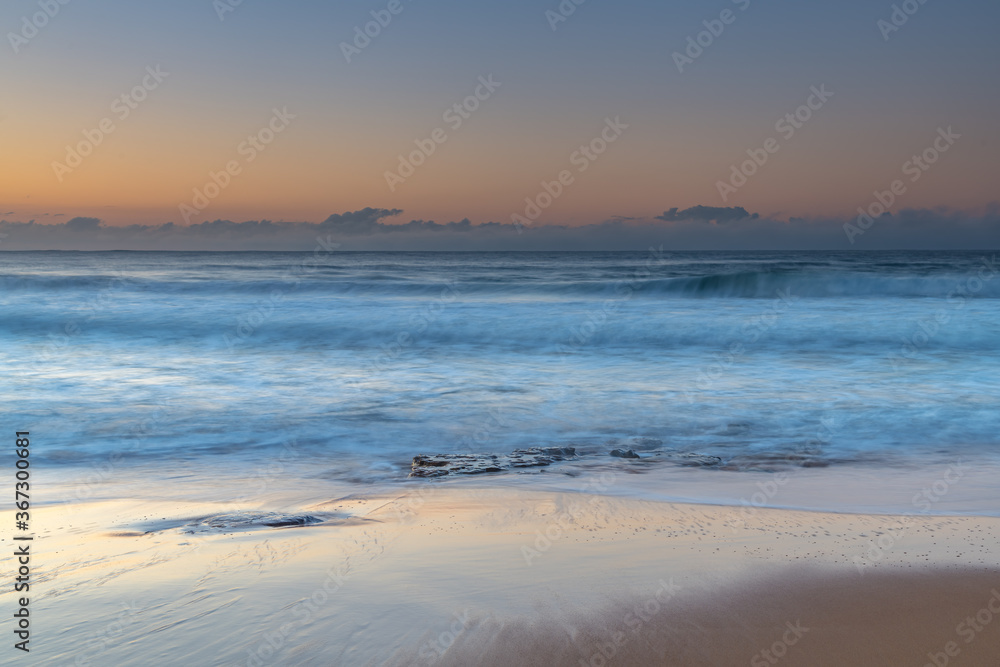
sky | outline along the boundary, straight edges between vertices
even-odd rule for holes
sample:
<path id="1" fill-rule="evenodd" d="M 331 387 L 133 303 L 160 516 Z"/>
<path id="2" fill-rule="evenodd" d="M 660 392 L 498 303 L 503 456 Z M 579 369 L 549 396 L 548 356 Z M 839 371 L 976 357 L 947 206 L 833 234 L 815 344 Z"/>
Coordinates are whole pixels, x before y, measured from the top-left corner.
<path id="1" fill-rule="evenodd" d="M 120 0 L 9 0 L 0 7 L 0 149 L 0 248 L 306 248 L 320 233 L 353 238 L 358 247 L 469 247 L 604 247 L 608 239 L 639 243 L 659 239 L 694 247 L 928 247 L 989 244 L 999 230 L 996 158 L 1000 136 L 1000 44 L 995 36 L 1000 4 L 990 0 L 939 0 L 810 2 L 746 0 L 643 2 L 636 0 L 511 0 L 489 3 L 419 0 L 349 1 L 181 0 L 157 3 Z"/>

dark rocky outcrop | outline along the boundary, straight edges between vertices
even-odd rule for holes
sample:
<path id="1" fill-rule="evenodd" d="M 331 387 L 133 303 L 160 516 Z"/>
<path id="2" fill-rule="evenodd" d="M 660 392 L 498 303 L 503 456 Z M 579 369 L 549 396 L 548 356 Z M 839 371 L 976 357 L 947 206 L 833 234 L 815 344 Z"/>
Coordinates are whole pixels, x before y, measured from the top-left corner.
<path id="1" fill-rule="evenodd" d="M 721 465 L 722 461 L 721 457 L 694 453 L 669 453 L 664 456 L 682 466 L 693 467 L 709 467 Z"/>
<path id="2" fill-rule="evenodd" d="M 576 457 L 575 447 L 540 447 L 538 448 L 520 449 L 506 455 L 490 454 L 461 454 L 417 455 L 412 460 L 410 477 L 441 477 L 453 474 L 461 474 L 468 475 L 501 472 L 515 468 L 544 467 L 556 462 Z"/>
<path id="3" fill-rule="evenodd" d="M 508 472 L 529 468 L 543 468 L 558 462 L 577 460 L 586 454 L 595 455 L 599 451 L 591 450 L 578 454 L 576 447 L 535 447 L 526 449 L 519 449 L 507 454 L 476 453 L 421 455 L 413 457 L 409 476 L 417 478 L 435 478 L 453 475 L 469 475 Z M 723 461 L 720 457 L 690 452 L 662 451 L 647 451 L 641 457 L 633 447 L 620 447 L 609 451 L 611 457 L 633 460 L 641 460 L 649 464 L 663 462 L 686 467 L 697 467 L 720 468 Z M 648 448 L 653 442 L 643 442 Z M 567 469 L 567 474 L 572 474 L 572 470 Z"/>
<path id="4" fill-rule="evenodd" d="M 610 451 L 610 456 L 615 457 L 629 459 L 639 459 L 640 457 L 634 450 L 630 449 L 615 449 Z"/>

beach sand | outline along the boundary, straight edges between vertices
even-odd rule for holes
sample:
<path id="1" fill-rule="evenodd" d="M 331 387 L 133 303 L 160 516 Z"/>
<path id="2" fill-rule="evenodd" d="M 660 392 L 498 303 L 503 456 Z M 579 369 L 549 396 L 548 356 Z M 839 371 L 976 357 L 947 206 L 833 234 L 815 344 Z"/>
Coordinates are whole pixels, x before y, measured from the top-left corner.
<path id="1" fill-rule="evenodd" d="M 171 500 L 110 500 L 39 507 L 32 516 L 40 532 L 32 547 L 32 664 L 125 665 L 680 665 L 1000 665 L 1000 519 L 988 517 L 878 516 L 681 504 L 483 485 L 420 484 L 392 494 L 376 493 L 294 505 L 272 497 L 266 507 L 239 507 L 248 525 L 234 525 L 232 506 Z M 300 527 L 263 526 L 249 510 L 318 517 L 324 522 Z M 13 608 L 15 595 L 7 589 L 4 609 Z"/>

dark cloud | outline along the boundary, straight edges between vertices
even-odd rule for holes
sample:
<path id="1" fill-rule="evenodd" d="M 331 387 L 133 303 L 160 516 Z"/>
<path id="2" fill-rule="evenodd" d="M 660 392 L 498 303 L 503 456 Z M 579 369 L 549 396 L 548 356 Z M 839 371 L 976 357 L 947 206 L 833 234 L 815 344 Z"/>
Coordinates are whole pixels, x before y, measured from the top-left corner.
<path id="1" fill-rule="evenodd" d="M 651 219 L 616 217 L 598 223 L 575 227 L 537 223 L 529 227 L 497 222 L 474 224 L 469 220 L 441 223 L 423 220 L 393 221 L 402 210 L 373 208 L 335 214 L 320 223 L 216 220 L 185 226 L 175 224 L 114 226 L 105 225 L 97 218 L 76 217 L 64 223 L 49 223 L 0 221 L 4 250 L 311 250 L 320 245 L 338 244 L 342 250 L 631 250 L 662 246 L 671 250 L 916 249 L 966 249 L 1000 247 L 1000 205 L 993 205 L 977 215 L 950 209 L 906 209 L 861 225 L 857 219 L 817 218 L 794 218 L 783 220 L 748 213 L 745 209 L 697 206 L 680 211 L 675 207 Z"/>
<path id="2" fill-rule="evenodd" d="M 381 220 L 398 215 L 403 211 L 399 209 L 378 209 L 369 207 L 358 211 L 331 215 L 318 226 L 332 232 L 353 235 L 374 233 L 382 227 Z"/>
<path id="3" fill-rule="evenodd" d="M 101 225 L 101 219 L 90 217 L 74 217 L 65 223 L 65 227 L 70 230 L 76 232 L 89 232 L 96 231 Z"/>
<path id="4" fill-rule="evenodd" d="M 655 217 L 657 219 L 669 222 L 688 221 L 703 222 L 717 224 L 722 224 L 739 220 L 750 219 L 756 219 L 760 216 L 756 213 L 751 214 L 742 207 L 717 207 L 699 205 L 680 211 L 676 207 L 665 211 L 663 215 Z"/>
<path id="5" fill-rule="evenodd" d="M 366 208 L 359 211 L 331 215 L 319 225 L 322 230 L 338 234 L 353 236 L 392 233 L 447 232 L 466 232 L 482 226 L 474 226 L 468 218 L 455 222 L 440 224 L 433 221 L 412 220 L 402 224 L 384 224 L 382 220 L 402 214 L 402 209 L 382 209 Z"/>

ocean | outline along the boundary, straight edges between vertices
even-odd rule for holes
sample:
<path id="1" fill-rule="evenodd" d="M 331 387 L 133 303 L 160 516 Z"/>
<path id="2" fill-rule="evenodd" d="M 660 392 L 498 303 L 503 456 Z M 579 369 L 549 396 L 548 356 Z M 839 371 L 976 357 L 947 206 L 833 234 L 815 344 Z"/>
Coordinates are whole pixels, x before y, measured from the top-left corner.
<path id="1" fill-rule="evenodd" d="M 3 395 L 7 429 L 32 432 L 34 477 L 52 481 L 51 502 L 196 489 L 207 498 L 244 500 L 284 486 L 351 490 L 402 484 L 475 483 L 566 485 L 603 469 L 627 472 L 611 492 L 699 502 L 737 503 L 776 473 L 808 475 L 798 491 L 766 500 L 780 506 L 898 511 L 916 503 L 908 493 L 956 468 L 991 475 L 1000 470 L 1000 272 L 995 252 L 630 252 L 494 253 L 346 252 L 330 249 L 316 252 L 6 252 L 1 256 Z M 501 455 L 531 447 L 573 447 L 572 460 L 484 475 L 415 480 L 407 478 L 414 455 Z M 955 486 L 934 511 L 998 514 L 997 493 L 986 483 Z M 608 456 L 612 449 L 634 452 L 638 460 Z M 689 454 L 709 460 L 711 465 L 684 465 Z"/>

